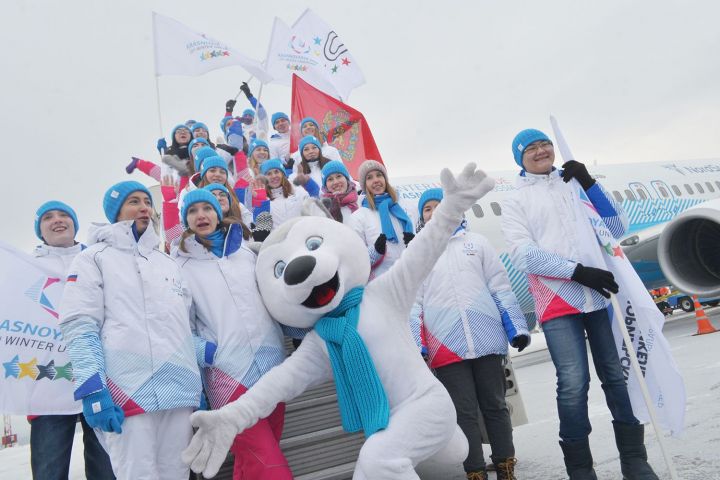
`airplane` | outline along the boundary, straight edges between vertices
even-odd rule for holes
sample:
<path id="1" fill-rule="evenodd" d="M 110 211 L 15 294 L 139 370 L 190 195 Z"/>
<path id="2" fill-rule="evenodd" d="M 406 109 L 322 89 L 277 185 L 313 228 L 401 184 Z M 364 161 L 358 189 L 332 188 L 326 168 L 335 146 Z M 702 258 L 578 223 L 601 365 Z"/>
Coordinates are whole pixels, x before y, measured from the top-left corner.
<path id="1" fill-rule="evenodd" d="M 659 162 L 594 166 L 587 165 L 589 173 L 621 204 L 629 218 L 628 232 L 621 240 L 621 246 L 647 288 L 651 289 L 671 284 L 686 293 L 707 297 L 720 296 L 720 158 L 674 162 Z M 525 275 L 512 266 L 501 230 L 502 200 L 506 193 L 513 190 L 518 171 L 486 172 L 497 181 L 495 188 L 478 202 L 466 214 L 469 229 L 486 236 L 499 254 L 502 262 L 506 268 L 514 291 L 530 323 L 535 324 L 533 305 Z M 417 220 L 417 201 L 426 189 L 440 186 L 438 178 L 431 176 L 417 176 L 398 179 L 392 182 L 398 193 L 400 203 L 413 218 Z"/>

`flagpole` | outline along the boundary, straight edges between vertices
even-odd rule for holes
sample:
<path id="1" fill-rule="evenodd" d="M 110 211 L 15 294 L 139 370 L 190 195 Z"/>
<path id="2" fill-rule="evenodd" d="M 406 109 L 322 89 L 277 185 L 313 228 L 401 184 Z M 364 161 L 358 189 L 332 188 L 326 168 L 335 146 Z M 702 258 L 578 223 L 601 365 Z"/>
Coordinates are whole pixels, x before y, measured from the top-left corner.
<path id="1" fill-rule="evenodd" d="M 155 75 L 156 99 L 157 112 L 158 118 L 158 122 L 160 138 L 164 137 L 163 136 L 163 125 L 161 112 L 160 93 L 159 84 L 159 80 L 157 75 Z"/>
<path id="2" fill-rule="evenodd" d="M 242 92 L 242 89 L 240 89 L 234 98 L 234 100 L 237 100 Z M 254 75 L 251 75 L 245 83 L 249 83 L 254 77 Z M 262 86 L 262 83 L 261 84 Z"/>
<path id="3" fill-rule="evenodd" d="M 640 366 L 636 354 L 635 349 L 624 322 L 621 308 L 618 302 L 616 295 L 612 294 L 611 299 L 612 304 L 620 331 L 622 335 L 632 366 L 640 387 L 658 442 L 663 458 L 673 480 L 677 480 L 678 478 L 673 462 L 667 451 L 663 434 L 656 417 L 656 413 Z"/>

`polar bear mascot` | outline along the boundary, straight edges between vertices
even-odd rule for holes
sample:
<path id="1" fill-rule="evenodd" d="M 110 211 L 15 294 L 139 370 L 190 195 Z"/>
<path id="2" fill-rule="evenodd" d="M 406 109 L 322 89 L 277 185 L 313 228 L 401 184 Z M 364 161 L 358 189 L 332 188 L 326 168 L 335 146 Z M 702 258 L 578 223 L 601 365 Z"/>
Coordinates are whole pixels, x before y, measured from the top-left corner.
<path id="1" fill-rule="evenodd" d="M 428 224 L 408 246 L 399 260 L 385 273 L 368 284 L 370 266 L 365 245 L 353 231 L 339 222 L 319 217 L 300 217 L 290 220 L 271 233 L 260 248 L 256 268 L 257 283 L 267 308 L 276 321 L 291 327 L 312 328 L 294 354 L 262 377 L 248 392 L 235 401 L 216 411 L 194 413 L 190 420 L 198 429 L 182 458 L 195 471 L 211 478 L 218 472 L 236 435 L 270 414 L 279 402 L 287 402 L 311 387 L 325 382 L 334 376 L 343 426 L 349 432 L 364 430 L 366 440 L 360 451 L 353 478 L 357 480 L 390 480 L 419 479 L 414 467 L 431 456 L 461 463 L 467 455 L 467 442 L 456 422 L 455 409 L 448 393 L 423 362 L 410 332 L 408 319 L 417 290 L 443 251 L 466 210 L 494 187 L 494 181 L 470 163 L 456 179 L 447 168 L 440 175 L 445 196 Z"/>

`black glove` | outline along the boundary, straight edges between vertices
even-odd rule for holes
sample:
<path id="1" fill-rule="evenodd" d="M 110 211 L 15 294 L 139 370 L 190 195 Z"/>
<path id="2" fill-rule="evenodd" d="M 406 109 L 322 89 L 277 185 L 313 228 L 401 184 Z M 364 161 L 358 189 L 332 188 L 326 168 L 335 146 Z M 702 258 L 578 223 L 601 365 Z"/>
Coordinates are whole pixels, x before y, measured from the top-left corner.
<path id="1" fill-rule="evenodd" d="M 252 96 L 252 94 L 248 85 L 247 82 L 243 82 L 240 88 L 240 89 L 245 95 L 249 100 Z"/>
<path id="2" fill-rule="evenodd" d="M 232 113 L 237 102 L 233 99 L 226 101 L 226 112 L 232 114 Z"/>
<path id="3" fill-rule="evenodd" d="M 614 281 L 614 276 L 611 272 L 601 269 L 590 267 L 586 267 L 578 263 L 571 279 L 585 286 L 595 290 L 601 294 L 606 298 L 610 298 L 610 293 L 617 293 L 619 290 L 618 284 Z"/>
<path id="4" fill-rule="evenodd" d="M 591 187 L 597 182 L 591 177 L 584 164 L 573 160 L 571 160 L 562 165 L 563 170 L 562 177 L 565 183 L 568 183 L 574 177 L 586 192 Z"/>
<path id="5" fill-rule="evenodd" d="M 285 167 L 288 169 L 292 169 L 295 163 L 295 161 L 291 156 L 285 163 Z"/>
<path id="6" fill-rule="evenodd" d="M 374 244 L 374 248 L 379 254 L 384 255 L 386 252 L 386 246 L 387 240 L 386 235 L 381 233 L 377 238 Z"/>
<path id="7" fill-rule="evenodd" d="M 529 342 L 529 337 L 525 335 L 518 335 L 512 340 L 511 345 L 514 348 L 518 349 L 518 352 L 522 352 L 527 346 Z"/>
<path id="8" fill-rule="evenodd" d="M 403 235 L 403 240 L 406 248 L 409 243 L 409 242 L 415 238 L 415 234 L 414 234 L 410 232 L 404 232 Z"/>
<path id="9" fill-rule="evenodd" d="M 273 225 L 271 214 L 268 212 L 261 212 L 257 217 L 254 224 L 251 224 L 251 229 L 252 235 L 254 240 L 258 242 L 263 242 L 271 232 Z"/>

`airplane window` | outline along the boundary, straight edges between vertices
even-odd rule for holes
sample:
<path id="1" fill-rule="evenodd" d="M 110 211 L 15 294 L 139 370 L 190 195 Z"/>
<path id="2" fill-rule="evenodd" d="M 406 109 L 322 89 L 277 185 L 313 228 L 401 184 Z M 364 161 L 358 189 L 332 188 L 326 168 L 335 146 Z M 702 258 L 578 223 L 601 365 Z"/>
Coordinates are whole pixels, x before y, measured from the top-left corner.
<path id="1" fill-rule="evenodd" d="M 623 198 L 621 194 L 617 191 L 614 191 L 612 192 L 614 197 L 617 202 L 622 202 L 623 200 Z"/>
<path id="2" fill-rule="evenodd" d="M 700 183 L 696 183 L 694 184 L 696 188 L 700 194 L 704 194 L 704 190 L 701 185 Z"/>
<path id="3" fill-rule="evenodd" d="M 691 195 L 695 194 L 690 185 L 686 184 L 684 184 L 684 186 L 687 191 L 690 195 Z"/>
<path id="4" fill-rule="evenodd" d="M 705 183 L 707 187 L 710 192 L 714 193 L 714 188 L 710 182 L 709 181 Z"/>
<path id="5" fill-rule="evenodd" d="M 491 202 L 490 205 L 493 212 L 496 216 L 500 216 L 501 214 L 501 209 L 500 205 L 496 202 Z"/>
<path id="6" fill-rule="evenodd" d="M 636 199 L 632 192 L 630 190 L 626 190 L 624 191 L 626 196 L 629 201 L 635 201 Z"/>
<path id="7" fill-rule="evenodd" d="M 676 185 L 672 185 L 671 187 L 673 191 L 677 196 L 681 196 L 682 195 L 681 191 Z"/>
<path id="8" fill-rule="evenodd" d="M 643 190 L 639 190 L 639 188 L 636 192 L 638 196 L 642 200 L 646 200 L 647 198 L 647 196 Z"/>
<path id="9" fill-rule="evenodd" d="M 481 206 L 478 204 L 474 204 L 472 207 L 473 214 L 478 218 L 482 218 L 484 217 L 484 213 Z"/>
<path id="10" fill-rule="evenodd" d="M 669 197 L 669 193 L 668 192 L 664 187 L 660 186 L 659 185 L 659 190 L 661 194 L 662 197 L 665 198 Z"/>

